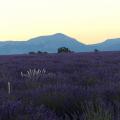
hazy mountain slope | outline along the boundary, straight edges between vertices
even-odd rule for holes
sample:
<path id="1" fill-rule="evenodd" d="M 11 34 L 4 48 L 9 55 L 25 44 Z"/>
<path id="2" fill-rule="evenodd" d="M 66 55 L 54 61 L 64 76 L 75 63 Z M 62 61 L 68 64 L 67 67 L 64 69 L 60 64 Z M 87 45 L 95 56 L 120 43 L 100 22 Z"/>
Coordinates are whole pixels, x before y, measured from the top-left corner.
<path id="1" fill-rule="evenodd" d="M 98 49 L 102 51 L 120 51 L 120 38 L 107 40 L 104 42 L 98 44 L 90 45 L 86 45 L 77 41 L 76 39 L 70 37 L 60 33 L 58 33 L 56 34 L 47 36 L 43 36 L 34 38 L 27 41 L 12 41 L 0 42 L 0 54 L 6 54 L 4 55 L 13 54 L 22 54 L 27 53 L 31 51 L 35 51 L 35 52 L 39 51 L 39 50 L 44 52 L 45 51 L 51 53 L 55 53 L 59 47 L 66 47 L 73 51 L 78 52 L 87 52 L 94 51 L 94 49 Z"/>
<path id="2" fill-rule="evenodd" d="M 102 51 L 120 51 L 120 38 L 115 38 L 117 39 L 109 39 L 103 42 L 98 44 L 90 45 L 90 49 L 98 49 Z"/>
<path id="3" fill-rule="evenodd" d="M 27 41 L 15 42 L 17 41 L 7 42 L 1 42 L 0 45 L 0 54 L 13 54 L 28 53 L 30 51 L 38 51 L 38 50 L 42 51 L 53 52 L 53 53 L 58 51 L 56 50 L 60 47 L 64 47 L 63 46 L 67 47 L 72 50 L 77 52 L 80 51 L 84 51 L 86 48 L 87 47 L 83 44 L 72 38 L 60 33 L 57 34 L 46 36 L 39 37 L 31 39 Z"/>
<path id="4" fill-rule="evenodd" d="M 48 37 L 44 36 L 40 37 L 29 40 L 28 42 L 29 46 L 30 44 L 35 45 L 42 51 L 55 52 L 57 52 L 57 50 L 59 47 L 63 47 L 63 46 L 67 47 L 72 50 L 75 51 L 84 51 L 84 49 L 85 45 L 72 38 L 67 36 L 63 34 L 57 33 L 59 34 L 50 35 L 52 36 L 46 36 Z"/>

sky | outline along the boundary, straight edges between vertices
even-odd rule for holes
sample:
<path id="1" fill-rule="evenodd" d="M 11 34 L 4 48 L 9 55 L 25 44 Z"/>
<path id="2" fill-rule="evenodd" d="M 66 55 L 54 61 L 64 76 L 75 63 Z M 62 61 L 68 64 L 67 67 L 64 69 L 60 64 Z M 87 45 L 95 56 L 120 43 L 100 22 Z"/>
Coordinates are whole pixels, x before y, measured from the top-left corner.
<path id="1" fill-rule="evenodd" d="M 39 36 L 52 34 L 57 33 L 63 33 L 72 37 L 75 38 L 83 43 L 90 44 L 98 43 L 111 38 L 116 38 L 120 37 L 120 0 L 0 0 L 0 41 L 13 40 L 26 40 Z"/>

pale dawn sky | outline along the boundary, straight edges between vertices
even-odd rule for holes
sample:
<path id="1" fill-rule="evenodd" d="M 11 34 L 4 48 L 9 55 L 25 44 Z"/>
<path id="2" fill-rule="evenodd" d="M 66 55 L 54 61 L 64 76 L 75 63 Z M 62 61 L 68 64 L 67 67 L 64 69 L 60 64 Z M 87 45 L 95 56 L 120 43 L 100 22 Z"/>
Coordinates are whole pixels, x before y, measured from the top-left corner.
<path id="1" fill-rule="evenodd" d="M 43 35 L 47 35 L 57 33 L 63 33 L 68 35 L 79 40 L 80 41 L 87 44 L 98 43 L 104 41 L 105 39 L 112 38 L 116 38 L 120 37 L 120 0 L 0 0 L 0 39 L 1 41 L 8 40 L 27 40 L 27 39 Z"/>

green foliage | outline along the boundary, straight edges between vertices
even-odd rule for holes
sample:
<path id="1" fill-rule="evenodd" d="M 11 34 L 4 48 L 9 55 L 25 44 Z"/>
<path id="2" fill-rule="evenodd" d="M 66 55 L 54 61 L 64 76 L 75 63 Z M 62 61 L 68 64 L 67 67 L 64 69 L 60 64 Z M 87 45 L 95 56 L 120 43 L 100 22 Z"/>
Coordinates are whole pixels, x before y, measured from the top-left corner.
<path id="1" fill-rule="evenodd" d="M 82 84 L 85 86 L 93 86 L 97 84 L 98 82 L 98 80 L 94 78 L 90 78 L 85 80 L 84 80 Z"/>
<path id="2" fill-rule="evenodd" d="M 110 111 L 103 109 L 102 105 L 100 104 L 95 104 L 91 103 L 93 104 L 87 105 L 86 106 L 84 110 L 84 120 L 112 120 L 112 115 Z"/>

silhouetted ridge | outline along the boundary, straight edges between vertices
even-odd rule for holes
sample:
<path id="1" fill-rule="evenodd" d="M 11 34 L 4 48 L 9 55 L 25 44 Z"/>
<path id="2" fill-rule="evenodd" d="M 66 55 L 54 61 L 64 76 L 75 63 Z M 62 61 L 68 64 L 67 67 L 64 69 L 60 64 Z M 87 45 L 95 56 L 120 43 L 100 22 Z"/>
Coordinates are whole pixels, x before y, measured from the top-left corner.
<path id="1" fill-rule="evenodd" d="M 71 51 L 80 52 L 87 52 L 94 51 L 94 49 L 97 49 L 101 51 L 120 51 L 120 38 L 112 39 L 107 40 L 101 43 L 92 45 L 86 45 L 82 43 L 75 39 L 61 33 L 57 33 L 55 34 L 46 36 L 42 36 L 30 39 L 31 40 L 25 41 L 12 41 L 0 42 L 0 54 L 6 54 L 4 55 L 11 54 L 20 54 L 27 53 L 31 51 L 40 51 L 44 52 L 45 51 L 51 53 L 56 53 L 58 49 L 58 48 L 63 47 L 69 48 Z"/>

